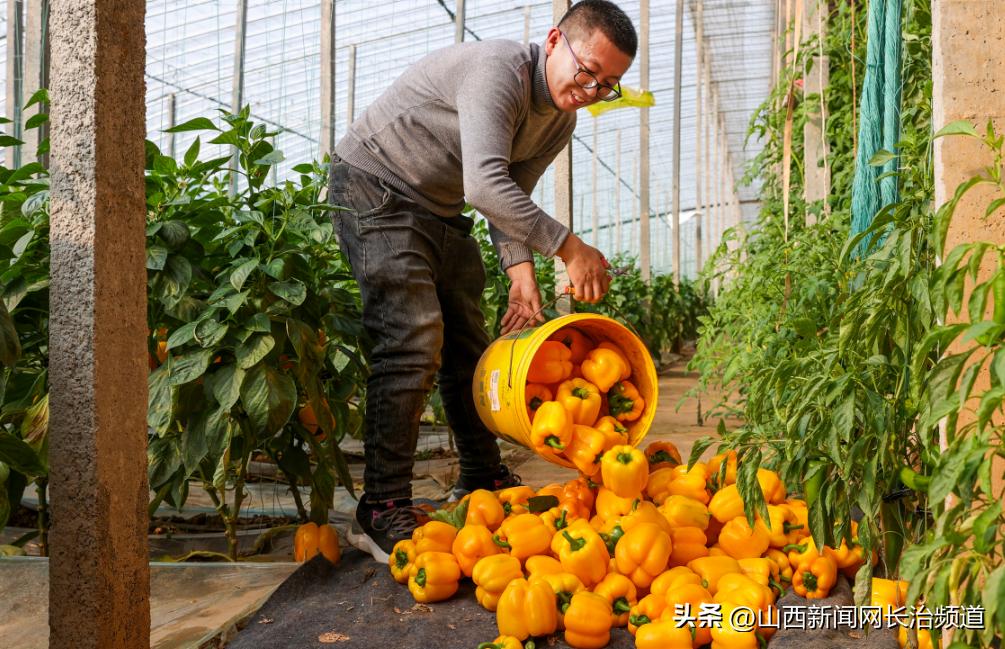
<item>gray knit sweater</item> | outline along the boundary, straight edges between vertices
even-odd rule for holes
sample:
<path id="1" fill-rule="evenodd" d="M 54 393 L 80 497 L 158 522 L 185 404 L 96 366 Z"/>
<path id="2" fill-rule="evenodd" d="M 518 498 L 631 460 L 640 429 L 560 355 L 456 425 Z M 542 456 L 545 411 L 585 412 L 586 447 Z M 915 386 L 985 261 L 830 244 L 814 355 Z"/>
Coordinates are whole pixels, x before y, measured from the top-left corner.
<path id="1" fill-rule="evenodd" d="M 336 148 L 337 155 L 350 164 L 371 173 L 438 216 L 448 218 L 458 215 L 466 200 L 489 220 L 490 234 L 500 256 L 501 268 L 532 259 L 531 249 L 552 257 L 568 235 L 569 230 L 538 207 L 529 196 L 545 169 L 571 139 L 577 116 L 556 109 L 546 83 L 544 49 L 537 44 L 525 45 L 505 39 L 458 44 L 431 53 L 410 67 L 354 122 Z"/>

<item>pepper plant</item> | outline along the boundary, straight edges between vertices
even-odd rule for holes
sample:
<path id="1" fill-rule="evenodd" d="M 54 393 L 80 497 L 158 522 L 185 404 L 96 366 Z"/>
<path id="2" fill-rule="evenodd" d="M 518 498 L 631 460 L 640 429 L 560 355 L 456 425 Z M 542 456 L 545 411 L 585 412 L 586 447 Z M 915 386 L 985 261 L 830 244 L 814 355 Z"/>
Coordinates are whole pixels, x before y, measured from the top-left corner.
<path id="1" fill-rule="evenodd" d="M 276 134 L 250 121 L 247 107 L 236 115 L 223 114 L 219 124 L 200 117 L 170 130 L 200 132 L 180 162 L 162 154 L 151 142 L 147 146 L 148 267 L 149 319 L 151 330 L 166 332 L 166 354 L 149 376 L 149 479 L 156 496 L 150 506 L 152 513 L 162 501 L 181 508 L 193 479 L 208 492 L 226 526 L 230 557 L 237 558 L 237 523 L 244 498 L 249 460 L 257 449 L 271 455 L 299 498 L 300 483 L 311 487 L 310 519 L 325 523 L 337 481 L 352 493 L 352 480 L 338 443 L 347 433 L 355 434 L 360 425 L 359 406 L 365 371 L 359 350 L 367 346 L 360 323 L 358 291 L 336 245 L 328 206 L 318 203 L 325 165 L 298 164 L 299 179 L 267 187 L 270 167 L 283 159 L 269 142 Z M 200 160 L 201 137 L 208 132 L 210 143 L 229 145 L 236 149 L 237 170 L 226 170 L 231 156 Z M 313 435 L 293 414 L 309 406 L 323 434 Z M 231 173 L 240 176 L 239 191 L 230 192 Z M 297 502 L 302 518 L 307 511 Z"/>

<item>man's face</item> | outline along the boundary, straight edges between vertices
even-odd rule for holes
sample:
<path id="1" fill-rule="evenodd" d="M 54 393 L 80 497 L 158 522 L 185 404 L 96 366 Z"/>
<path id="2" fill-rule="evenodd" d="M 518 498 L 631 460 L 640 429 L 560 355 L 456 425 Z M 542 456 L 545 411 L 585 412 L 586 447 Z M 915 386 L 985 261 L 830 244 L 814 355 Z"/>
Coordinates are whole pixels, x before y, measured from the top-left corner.
<path id="1" fill-rule="evenodd" d="M 599 30 L 595 30 L 586 37 L 573 33 L 567 35 L 569 42 L 556 27 L 549 31 L 545 44 L 545 50 L 547 55 L 546 74 L 549 90 L 557 108 L 568 113 L 599 101 L 598 88 L 584 89 L 574 80 L 580 67 L 594 75 L 601 84 L 615 87 L 632 63 L 632 58 L 619 49 Z"/>

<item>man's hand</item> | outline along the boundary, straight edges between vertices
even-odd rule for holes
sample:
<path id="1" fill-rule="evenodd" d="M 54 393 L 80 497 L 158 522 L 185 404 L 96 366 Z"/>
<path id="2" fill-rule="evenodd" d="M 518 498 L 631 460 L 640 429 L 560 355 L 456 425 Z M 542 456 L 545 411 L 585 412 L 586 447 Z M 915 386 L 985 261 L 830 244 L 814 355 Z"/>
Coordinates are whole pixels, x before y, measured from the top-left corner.
<path id="1" fill-rule="evenodd" d="M 509 295 L 508 308 L 501 321 L 501 335 L 505 335 L 511 331 L 545 322 L 541 312 L 541 294 L 536 282 L 533 262 L 524 262 L 507 268 L 506 272 L 510 279 L 511 284 Z"/>
<path id="2" fill-rule="evenodd" d="M 585 243 L 577 235 L 570 233 L 563 244 L 558 250 L 558 254 L 565 263 L 569 279 L 574 289 L 574 298 L 578 301 L 590 303 L 595 303 L 602 299 L 609 289 L 611 279 L 607 271 L 610 266 L 603 254 L 597 249 Z"/>

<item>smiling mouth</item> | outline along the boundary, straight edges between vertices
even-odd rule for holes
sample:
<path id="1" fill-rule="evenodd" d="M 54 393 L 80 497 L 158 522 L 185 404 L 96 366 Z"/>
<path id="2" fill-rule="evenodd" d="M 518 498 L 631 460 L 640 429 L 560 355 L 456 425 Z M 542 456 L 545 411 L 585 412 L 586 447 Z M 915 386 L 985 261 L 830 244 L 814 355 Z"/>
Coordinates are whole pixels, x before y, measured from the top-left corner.
<path id="1" fill-rule="evenodd" d="M 585 99 L 581 98 L 574 93 L 570 93 L 571 96 L 575 105 L 584 105 L 587 103 Z"/>

